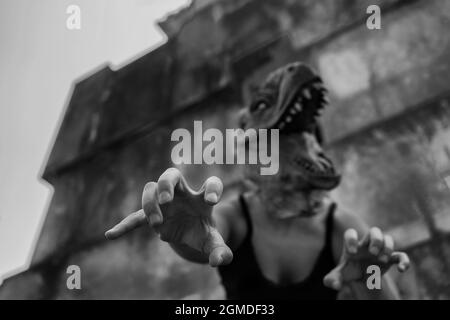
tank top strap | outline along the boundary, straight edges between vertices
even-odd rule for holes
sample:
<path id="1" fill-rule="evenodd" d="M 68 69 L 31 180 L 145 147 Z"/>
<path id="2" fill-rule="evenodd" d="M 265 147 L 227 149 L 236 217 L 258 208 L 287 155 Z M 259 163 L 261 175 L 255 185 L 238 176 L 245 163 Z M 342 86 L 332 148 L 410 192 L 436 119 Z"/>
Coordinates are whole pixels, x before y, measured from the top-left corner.
<path id="1" fill-rule="evenodd" d="M 328 248 L 332 248 L 332 239 L 334 227 L 334 215 L 337 205 L 334 201 L 330 206 L 326 220 L 326 230 L 325 241 L 326 245 Z"/>
<path id="2" fill-rule="evenodd" d="M 240 194 L 239 196 L 239 200 L 244 216 L 245 221 L 247 225 L 248 230 L 246 239 L 251 239 L 251 238 L 253 231 L 252 220 L 251 222 L 250 212 L 246 201 L 243 194 Z"/>

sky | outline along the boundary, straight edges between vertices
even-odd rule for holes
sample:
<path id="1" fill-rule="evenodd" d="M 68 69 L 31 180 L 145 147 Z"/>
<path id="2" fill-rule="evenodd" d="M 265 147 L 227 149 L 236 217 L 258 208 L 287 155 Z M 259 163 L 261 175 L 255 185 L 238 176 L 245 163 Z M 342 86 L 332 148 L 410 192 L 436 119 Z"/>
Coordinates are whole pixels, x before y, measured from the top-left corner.
<path id="1" fill-rule="evenodd" d="M 52 192 L 52 187 L 39 178 L 69 99 L 73 81 L 94 70 L 105 63 L 110 63 L 114 70 L 164 42 L 165 36 L 154 23 L 168 13 L 188 4 L 188 0 L 0 0 L 0 193 L 0 280 L 27 268 L 42 226 Z M 80 7 L 81 29 L 71 31 L 65 26 L 69 15 L 65 11 L 71 4 Z"/>

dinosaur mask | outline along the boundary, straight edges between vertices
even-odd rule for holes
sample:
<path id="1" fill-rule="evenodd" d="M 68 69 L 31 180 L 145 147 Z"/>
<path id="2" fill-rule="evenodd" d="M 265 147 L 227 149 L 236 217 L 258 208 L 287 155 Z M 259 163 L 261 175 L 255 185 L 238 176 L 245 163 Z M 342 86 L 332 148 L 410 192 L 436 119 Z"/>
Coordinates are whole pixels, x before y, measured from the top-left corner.
<path id="1" fill-rule="evenodd" d="M 336 187 L 340 181 L 340 176 L 336 171 L 332 162 L 324 153 L 321 146 L 322 140 L 318 123 L 318 119 L 323 109 L 328 106 L 327 92 L 320 77 L 304 64 L 296 62 L 281 68 L 271 73 L 257 91 L 250 105 L 243 113 L 241 120 L 242 129 L 252 128 L 257 129 L 279 129 L 280 137 L 279 155 L 280 159 L 280 170 L 273 179 L 277 180 L 269 184 L 291 181 L 291 189 L 315 189 L 330 190 Z M 264 180 L 269 182 L 270 177 Z"/>

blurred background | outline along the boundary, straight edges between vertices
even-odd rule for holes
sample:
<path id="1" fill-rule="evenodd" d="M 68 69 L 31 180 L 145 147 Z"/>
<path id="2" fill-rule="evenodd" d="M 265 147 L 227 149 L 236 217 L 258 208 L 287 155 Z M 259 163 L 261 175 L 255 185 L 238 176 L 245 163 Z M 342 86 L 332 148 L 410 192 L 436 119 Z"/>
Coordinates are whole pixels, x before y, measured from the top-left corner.
<path id="1" fill-rule="evenodd" d="M 170 133 L 176 128 L 193 129 L 193 120 L 202 120 L 204 128 L 237 128 L 238 110 L 248 103 L 251 88 L 260 83 L 269 72 L 289 62 L 300 60 L 308 63 L 320 73 L 330 92 L 331 107 L 325 110 L 322 121 L 328 151 L 343 173 L 343 183 L 332 193 L 339 205 L 393 235 L 399 248 L 408 252 L 413 262 L 413 269 L 403 275 L 394 274 L 404 299 L 450 299 L 450 188 L 450 102 L 450 2 L 445 0 L 220 0 L 164 1 L 85 1 L 1 2 L 1 41 L 7 43 L 0 52 L 2 64 L 10 72 L 1 74 L 1 166 L 4 183 L 0 189 L 3 203 L 0 219 L 0 258 L 4 280 L 0 288 L 0 299 L 180 299 L 221 299 L 224 293 L 214 269 L 182 260 L 149 230 L 144 228 L 113 242 L 106 242 L 103 233 L 127 214 L 140 208 L 141 192 L 146 182 L 157 178 L 171 163 Z M 213 174 L 223 179 L 227 197 L 241 191 L 241 167 L 189 165 L 180 168 L 194 187 L 199 187 L 205 178 Z M 41 220 L 35 203 L 45 204 L 45 192 L 28 191 L 30 178 L 35 182 L 38 173 L 51 188 L 51 199 Z M 67 30 L 65 8 L 75 3 L 81 8 L 81 30 Z M 381 30 L 368 30 L 366 8 L 373 3 L 381 7 Z M 78 265 L 82 271 L 81 290 L 67 290 L 68 265 Z M 15 99 L 20 88 L 20 102 L 32 107 L 32 114 L 22 111 L 17 118 L 10 118 L 10 107 L 22 108 Z M 42 128 L 49 151 L 48 156 L 37 146 L 35 132 L 43 133 Z M 31 253 L 23 269 L 14 269 L 22 253 L 31 246 Z M 53 140 L 50 135 L 60 113 L 62 117 Z M 44 165 L 41 170 L 28 164 L 31 158 Z M 31 7 L 33 14 L 26 20 L 24 10 Z M 161 35 L 153 27 L 157 20 Z"/>

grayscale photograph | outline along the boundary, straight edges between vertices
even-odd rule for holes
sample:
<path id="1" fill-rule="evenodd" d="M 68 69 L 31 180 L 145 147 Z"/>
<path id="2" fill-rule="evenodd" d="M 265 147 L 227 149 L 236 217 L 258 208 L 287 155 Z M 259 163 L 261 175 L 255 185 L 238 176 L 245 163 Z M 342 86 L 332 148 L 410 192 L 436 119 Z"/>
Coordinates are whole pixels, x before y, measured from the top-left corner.
<path id="1" fill-rule="evenodd" d="M 305 300 L 450 300 L 450 0 L 1 0 L 0 5 L 0 220 L 0 300 L 163 300 L 170 304 L 156 304 L 162 313 L 181 319 L 255 315 L 272 320 Z"/>

